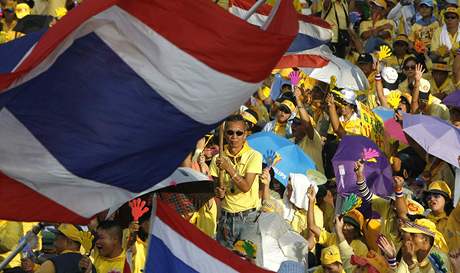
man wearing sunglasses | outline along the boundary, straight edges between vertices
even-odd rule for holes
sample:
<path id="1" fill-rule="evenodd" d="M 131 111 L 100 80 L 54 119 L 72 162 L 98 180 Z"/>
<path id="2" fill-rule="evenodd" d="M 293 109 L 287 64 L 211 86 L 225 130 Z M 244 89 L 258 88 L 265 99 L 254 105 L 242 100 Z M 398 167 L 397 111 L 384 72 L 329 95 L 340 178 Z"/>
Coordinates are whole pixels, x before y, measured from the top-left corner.
<path id="1" fill-rule="evenodd" d="M 294 102 L 289 99 L 285 99 L 281 101 L 278 107 L 275 120 L 268 122 L 263 129 L 264 132 L 272 132 L 280 136 L 288 138 L 292 138 L 292 120 L 291 118 L 296 109 Z"/>
<path id="2" fill-rule="evenodd" d="M 217 180 L 219 176 L 219 172 L 224 172 L 224 182 L 222 187 L 216 187 L 216 196 L 222 200 L 221 205 L 222 210 L 218 222 L 216 238 L 220 244 L 230 249 L 232 249 L 235 242 L 239 240 L 252 239 L 257 231 L 257 219 L 258 213 L 256 209 L 260 205 L 259 194 L 259 176 L 262 172 L 262 155 L 250 147 L 246 141 L 247 131 L 247 126 L 244 119 L 241 115 L 232 115 L 225 121 L 225 139 L 227 144 L 224 147 L 224 157 L 215 156 L 210 165 L 210 174 Z"/>
<path id="3" fill-rule="evenodd" d="M 445 24 L 440 28 L 436 29 L 433 35 L 431 43 L 431 50 L 432 54 L 439 54 L 438 50 L 442 47 L 444 47 L 448 50 L 455 50 L 459 48 L 460 35 L 458 35 L 459 23 L 459 19 L 460 13 L 458 8 L 452 7 L 447 7 L 443 13 L 443 20 Z"/>

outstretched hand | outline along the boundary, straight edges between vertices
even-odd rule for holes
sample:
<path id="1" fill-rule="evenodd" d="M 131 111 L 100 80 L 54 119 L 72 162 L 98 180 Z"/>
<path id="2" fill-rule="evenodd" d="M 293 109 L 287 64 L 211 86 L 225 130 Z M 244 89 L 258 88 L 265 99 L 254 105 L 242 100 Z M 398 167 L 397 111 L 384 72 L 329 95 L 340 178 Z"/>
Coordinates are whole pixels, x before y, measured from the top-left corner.
<path id="1" fill-rule="evenodd" d="M 129 205 L 131 209 L 131 213 L 134 221 L 138 221 L 140 217 L 149 211 L 149 209 L 150 208 L 146 207 L 146 202 L 141 199 L 140 197 L 129 202 Z"/>

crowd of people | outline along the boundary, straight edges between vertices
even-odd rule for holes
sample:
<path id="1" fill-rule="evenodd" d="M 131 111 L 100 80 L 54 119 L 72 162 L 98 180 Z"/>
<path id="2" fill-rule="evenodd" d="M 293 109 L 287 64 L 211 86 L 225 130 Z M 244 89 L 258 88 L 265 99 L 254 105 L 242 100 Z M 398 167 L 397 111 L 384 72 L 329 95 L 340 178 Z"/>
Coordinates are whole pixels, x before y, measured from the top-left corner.
<path id="1" fill-rule="evenodd" d="M 356 207 L 342 215 L 338 213 L 337 188 L 332 159 L 342 138 L 348 135 L 370 137 L 364 130 L 358 103 L 373 109 L 383 107 L 394 111 L 394 120 L 401 125 L 406 114 L 417 114 L 434 116 L 460 129 L 460 105 L 445 105 L 442 100 L 460 88 L 460 11 L 457 0 L 322 0 L 293 1 L 298 12 L 320 17 L 331 25 L 333 34 L 329 46 L 335 55 L 359 67 L 370 83 L 368 90 L 350 90 L 313 79 L 296 67 L 274 71 L 244 105 L 225 120 L 222 126 L 224 145 L 219 147 L 219 127 L 198 141 L 181 166 L 191 168 L 208 176 L 215 184 L 214 198 L 198 202 L 190 199 L 186 194 L 162 192 L 157 194 L 157 198 L 169 204 L 185 219 L 204 233 L 249 262 L 262 266 L 259 219 L 261 215 L 276 214 L 290 230 L 305 239 L 304 256 L 298 259 L 285 258 L 277 272 L 325 272 L 416 273 L 460 272 L 460 206 L 455 201 L 455 173 L 457 167 L 429 154 L 409 137 L 409 144 L 383 136 L 390 146 L 384 153 L 391 165 L 394 193 L 390 196 L 381 196 L 369 188 L 365 174 L 366 164 L 361 160 L 356 160 L 354 171 L 360 200 L 371 206 L 372 218 Z M 126 272 L 127 266 L 134 273 L 143 272 L 146 259 L 150 213 L 144 213 L 137 222 L 131 218 L 130 207 L 126 204 L 113 214 L 101 213 L 86 226 L 57 223 L 45 223 L 37 239 L 12 260 L 2 272 L 51 273 L 95 272 L 102 273 Z M 316 173 L 291 173 L 287 185 L 276 179 L 273 166 L 267 158 L 249 145 L 247 137 L 259 132 L 270 132 L 295 143 L 316 165 Z M 5 43 L 27 34 L 16 27 L 30 14 L 48 17 L 46 27 L 50 27 L 70 10 L 78 5 L 79 1 L 33 0 L 1 0 L 0 43 Z M 10 255 L 23 236 L 37 224 L 0 220 L 0 262 Z M 143 196 L 142 206 L 152 207 L 153 194 Z M 306 181 L 313 181 L 312 174 L 326 182 L 306 187 Z M 386 46 L 392 54 L 381 58 L 382 46 Z M 300 76 L 300 81 L 293 85 L 292 75 Z M 227 1 L 215 1 L 225 8 L 229 7 Z M 293 202 L 294 197 L 303 197 L 302 202 Z"/>

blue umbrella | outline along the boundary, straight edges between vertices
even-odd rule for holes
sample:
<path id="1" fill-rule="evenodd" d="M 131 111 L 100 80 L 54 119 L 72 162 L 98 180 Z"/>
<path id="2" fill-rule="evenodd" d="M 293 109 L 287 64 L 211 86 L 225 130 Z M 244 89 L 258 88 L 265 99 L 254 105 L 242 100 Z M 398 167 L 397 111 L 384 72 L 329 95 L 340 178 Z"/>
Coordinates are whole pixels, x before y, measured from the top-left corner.
<path id="1" fill-rule="evenodd" d="M 286 186 L 289 178 L 290 173 L 297 173 L 306 174 L 307 170 L 316 168 L 313 160 L 305 154 L 301 148 L 287 139 L 276 135 L 270 132 L 261 132 L 249 136 L 247 140 L 250 146 L 262 154 L 264 159 L 264 163 L 270 165 L 269 161 L 273 160 L 274 155 L 278 156 L 280 160 L 273 168 L 276 179 Z"/>
<path id="2" fill-rule="evenodd" d="M 380 106 L 375 108 L 372 111 L 384 121 L 382 122 L 384 122 L 394 117 L 395 113 L 395 111 L 394 110 L 390 108 L 387 108 Z"/>

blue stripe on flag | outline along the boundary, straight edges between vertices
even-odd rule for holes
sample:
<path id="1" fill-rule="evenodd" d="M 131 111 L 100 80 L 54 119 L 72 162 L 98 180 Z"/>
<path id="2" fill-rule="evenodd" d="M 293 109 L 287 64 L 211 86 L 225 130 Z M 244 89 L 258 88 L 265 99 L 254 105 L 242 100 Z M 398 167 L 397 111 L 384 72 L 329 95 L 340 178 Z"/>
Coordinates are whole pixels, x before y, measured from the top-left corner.
<path id="1" fill-rule="evenodd" d="M 96 35 L 92 33 L 79 39 L 65 52 L 56 61 L 50 69 L 33 79 L 0 96 L 0 107 L 5 106 L 48 150 L 66 169 L 80 177 L 124 188 L 134 192 L 145 190 L 168 176 L 194 147 L 196 140 L 212 128 L 197 122 L 178 110 L 157 93 Z"/>
<path id="2" fill-rule="evenodd" d="M 19 62 L 29 50 L 40 38 L 44 33 L 44 31 L 37 32 L 31 33 L 23 37 L 17 39 L 12 43 L 6 43 L 0 45 L 0 50 L 2 53 L 2 57 L 0 63 L 0 73 L 5 73 L 10 72 L 16 67 Z"/>
<path id="3" fill-rule="evenodd" d="M 326 44 L 326 42 L 312 37 L 312 36 L 307 35 L 299 33 L 298 33 L 296 37 L 290 46 L 287 52 L 298 52 L 310 49 Z"/>
<path id="4" fill-rule="evenodd" d="M 152 234 L 150 241 L 146 264 L 144 272 L 154 273 L 155 272 L 163 273 L 164 272 L 177 272 L 186 273 L 190 272 L 193 273 L 198 272 L 183 262 L 183 261 L 176 257 L 164 243 L 164 242 L 157 237 Z M 199 262 L 205 262 L 204 260 Z"/>

